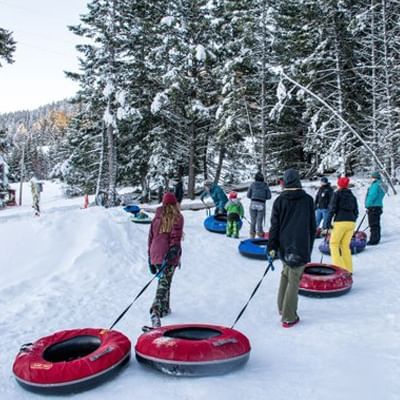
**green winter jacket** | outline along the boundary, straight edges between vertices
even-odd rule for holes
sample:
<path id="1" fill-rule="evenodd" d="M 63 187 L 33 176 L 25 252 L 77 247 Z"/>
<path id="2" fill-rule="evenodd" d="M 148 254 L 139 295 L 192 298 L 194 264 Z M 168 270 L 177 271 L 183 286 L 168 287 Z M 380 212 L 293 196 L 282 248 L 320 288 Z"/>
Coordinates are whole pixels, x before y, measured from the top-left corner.
<path id="1" fill-rule="evenodd" d="M 227 212 L 228 215 L 233 214 L 237 214 L 241 217 L 239 218 L 243 218 L 244 214 L 244 209 L 239 199 L 233 199 L 235 200 L 230 200 L 225 204 L 225 208 Z"/>
<path id="2" fill-rule="evenodd" d="M 385 191 L 383 189 L 381 180 L 377 179 L 372 183 L 367 192 L 367 194 L 365 200 L 365 206 L 366 208 L 375 207 L 383 207 L 383 199 L 385 195 Z"/>

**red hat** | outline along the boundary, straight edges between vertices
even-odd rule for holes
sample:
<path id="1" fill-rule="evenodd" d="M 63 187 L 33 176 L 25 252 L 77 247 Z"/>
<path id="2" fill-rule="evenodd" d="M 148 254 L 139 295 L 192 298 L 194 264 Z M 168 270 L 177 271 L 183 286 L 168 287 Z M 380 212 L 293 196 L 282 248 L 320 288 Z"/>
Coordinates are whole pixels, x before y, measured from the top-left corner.
<path id="1" fill-rule="evenodd" d="M 338 187 L 343 189 L 348 188 L 350 180 L 348 177 L 343 176 L 338 178 L 337 183 Z"/>
<path id="2" fill-rule="evenodd" d="M 177 202 L 177 200 L 174 193 L 170 192 L 166 192 L 163 196 L 162 203 L 164 205 L 175 205 Z"/>
<path id="3" fill-rule="evenodd" d="M 228 196 L 229 199 L 236 199 L 237 197 L 237 192 L 233 191 L 231 191 Z"/>

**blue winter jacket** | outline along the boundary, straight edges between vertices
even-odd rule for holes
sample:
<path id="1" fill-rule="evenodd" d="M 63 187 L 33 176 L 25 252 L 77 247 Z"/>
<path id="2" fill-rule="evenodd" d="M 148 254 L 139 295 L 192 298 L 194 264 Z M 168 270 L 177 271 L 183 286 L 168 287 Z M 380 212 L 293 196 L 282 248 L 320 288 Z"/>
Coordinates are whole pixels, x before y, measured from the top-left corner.
<path id="1" fill-rule="evenodd" d="M 385 192 L 382 187 L 382 182 L 379 178 L 372 183 L 367 192 L 367 194 L 365 200 L 365 206 L 366 208 L 375 207 L 383 207 L 383 199 L 385 195 Z"/>
<path id="2" fill-rule="evenodd" d="M 213 184 L 210 190 L 210 192 L 206 191 L 203 192 L 200 197 L 202 201 L 207 195 L 210 195 L 213 200 L 215 204 L 216 208 L 224 209 L 225 205 L 228 201 L 228 199 L 226 195 L 220 186 Z"/>

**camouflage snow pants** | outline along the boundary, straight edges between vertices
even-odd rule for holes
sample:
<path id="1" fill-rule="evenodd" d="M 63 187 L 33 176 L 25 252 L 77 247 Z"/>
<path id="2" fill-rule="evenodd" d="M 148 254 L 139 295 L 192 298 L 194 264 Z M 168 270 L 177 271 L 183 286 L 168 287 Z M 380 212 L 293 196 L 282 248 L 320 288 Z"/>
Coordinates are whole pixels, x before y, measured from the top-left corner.
<path id="1" fill-rule="evenodd" d="M 162 273 L 159 278 L 156 294 L 152 305 L 150 310 L 150 314 L 154 313 L 162 318 L 170 313 L 170 290 L 172 279 L 176 266 L 167 266 Z M 157 271 L 160 269 L 161 265 L 155 265 Z"/>
<path id="2" fill-rule="evenodd" d="M 32 196 L 33 200 L 33 204 L 32 207 L 35 211 L 35 212 L 39 214 L 40 212 L 40 195 L 36 193 L 33 193 Z"/>

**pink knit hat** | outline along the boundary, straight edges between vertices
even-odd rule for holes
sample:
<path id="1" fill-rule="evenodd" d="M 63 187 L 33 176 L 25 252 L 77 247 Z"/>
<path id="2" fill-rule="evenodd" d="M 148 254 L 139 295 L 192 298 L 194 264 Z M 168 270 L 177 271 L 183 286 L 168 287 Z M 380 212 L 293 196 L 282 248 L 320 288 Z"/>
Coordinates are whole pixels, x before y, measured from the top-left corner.
<path id="1" fill-rule="evenodd" d="M 163 196 L 162 203 L 164 205 L 175 205 L 177 202 L 177 200 L 174 194 L 175 193 L 170 192 L 166 192 Z"/>

